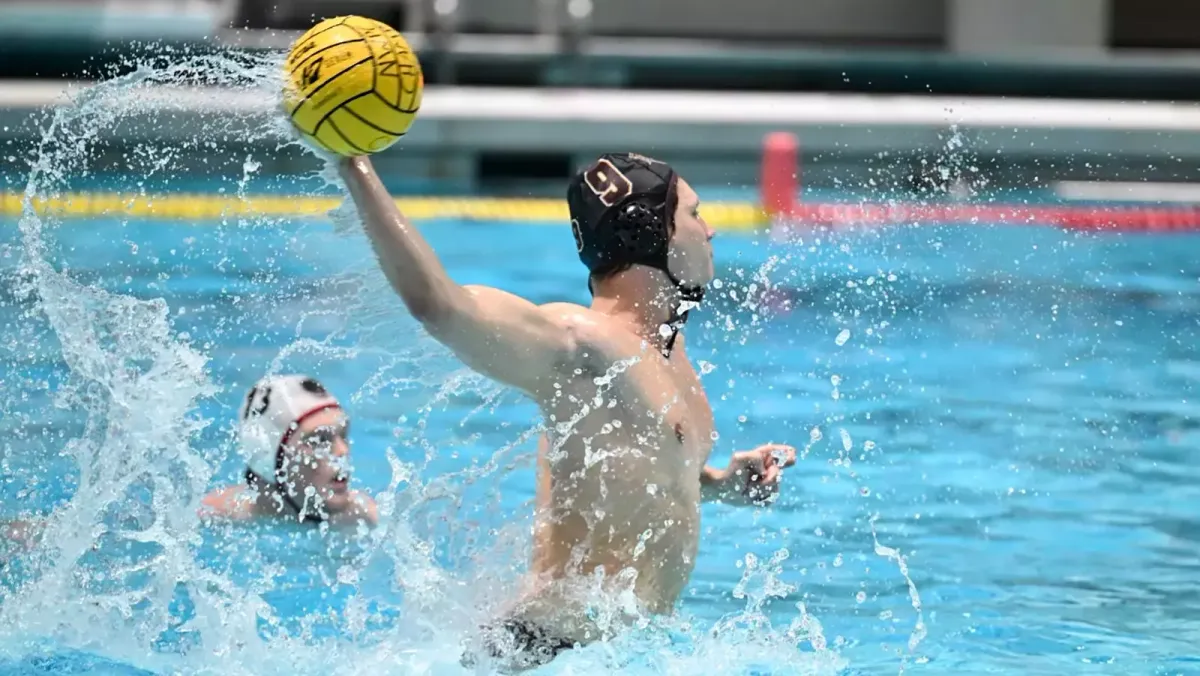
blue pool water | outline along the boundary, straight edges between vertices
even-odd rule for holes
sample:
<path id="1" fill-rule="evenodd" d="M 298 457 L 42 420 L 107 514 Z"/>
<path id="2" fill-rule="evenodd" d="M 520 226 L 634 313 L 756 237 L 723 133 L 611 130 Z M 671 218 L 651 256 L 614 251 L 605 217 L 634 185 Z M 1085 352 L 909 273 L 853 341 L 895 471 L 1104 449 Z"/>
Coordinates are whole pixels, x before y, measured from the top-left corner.
<path id="1" fill-rule="evenodd" d="M 722 235 L 715 241 L 721 286 L 688 328 L 691 356 L 702 361 L 721 436 L 714 461 L 768 440 L 806 449 L 771 510 L 706 506 L 701 556 L 677 619 L 556 661 L 546 673 L 847 673 L 1200 674 L 1200 447 L 1195 390 L 1200 378 L 1200 273 L 1194 236 L 1080 235 L 1051 229 L 961 226 L 828 235 L 786 245 L 753 235 Z M 41 305 L 23 294 L 22 246 L 13 221 L 0 223 L 0 319 L 4 323 L 0 519 L 56 510 L 65 556 L 16 561 L 0 574 L 0 673 L 463 673 L 452 647 L 486 607 L 501 600 L 527 559 L 536 411 L 520 398 L 472 376 L 422 333 L 384 283 L 365 238 L 322 219 L 274 224 L 71 221 L 45 233 L 49 259 L 78 284 L 41 289 Z M 289 526 L 206 528 L 191 519 L 201 491 L 239 479 L 230 419 L 247 387 L 269 369 L 313 372 L 344 399 L 354 418 L 354 483 L 386 502 L 382 535 L 325 533 Z M 432 221 L 421 226 L 456 280 L 502 287 L 537 301 L 589 299 L 567 227 Z"/>

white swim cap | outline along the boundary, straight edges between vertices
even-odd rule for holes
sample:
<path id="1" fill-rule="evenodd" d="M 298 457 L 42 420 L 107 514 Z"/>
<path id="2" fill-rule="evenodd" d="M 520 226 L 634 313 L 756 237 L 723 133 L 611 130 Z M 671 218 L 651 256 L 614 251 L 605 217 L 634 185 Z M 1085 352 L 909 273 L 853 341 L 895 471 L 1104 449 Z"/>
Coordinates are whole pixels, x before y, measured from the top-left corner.
<path id="1" fill-rule="evenodd" d="M 247 460 L 247 469 L 269 484 L 278 481 L 276 474 L 282 464 L 282 448 L 296 428 L 308 417 L 330 408 L 340 408 L 338 401 L 316 379 L 301 375 L 286 375 L 263 378 L 248 393 L 240 413 L 239 433 L 241 449 Z"/>

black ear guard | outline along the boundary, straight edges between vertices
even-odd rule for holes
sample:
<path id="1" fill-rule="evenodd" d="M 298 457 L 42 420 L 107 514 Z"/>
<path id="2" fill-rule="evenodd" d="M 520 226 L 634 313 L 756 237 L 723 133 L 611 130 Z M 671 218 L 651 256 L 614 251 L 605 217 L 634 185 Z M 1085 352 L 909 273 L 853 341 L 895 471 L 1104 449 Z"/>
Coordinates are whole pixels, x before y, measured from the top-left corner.
<path id="1" fill-rule="evenodd" d="M 663 207 L 654 208 L 643 199 L 634 199 L 613 209 L 609 217 L 603 225 L 608 240 L 603 249 L 612 263 L 596 266 L 597 273 L 624 263 L 642 264 L 666 271 L 670 275 L 667 265 L 669 235 L 668 228 L 661 214 Z M 595 293 L 589 278 L 589 291 Z"/>
<path id="2" fill-rule="evenodd" d="M 662 208 L 655 209 L 641 200 L 633 200 L 619 207 L 613 217 L 611 225 L 613 236 L 624 249 L 628 261 L 659 267 L 663 265 L 667 254 L 669 235 L 666 224 L 661 215 Z"/>

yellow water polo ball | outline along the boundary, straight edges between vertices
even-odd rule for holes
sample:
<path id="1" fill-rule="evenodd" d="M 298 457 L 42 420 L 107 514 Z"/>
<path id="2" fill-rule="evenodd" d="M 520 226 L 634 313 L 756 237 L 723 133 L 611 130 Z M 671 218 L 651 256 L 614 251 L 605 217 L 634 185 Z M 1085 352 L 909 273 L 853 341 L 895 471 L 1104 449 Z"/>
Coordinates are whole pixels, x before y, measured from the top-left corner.
<path id="1" fill-rule="evenodd" d="M 359 16 L 343 16 L 324 20 L 312 27 L 293 44 L 285 62 L 284 107 L 294 127 L 309 142 L 337 155 L 352 156 L 371 154 L 389 147 L 408 132 L 418 113 L 422 99 L 424 81 L 418 57 L 401 34 L 385 23 Z"/>

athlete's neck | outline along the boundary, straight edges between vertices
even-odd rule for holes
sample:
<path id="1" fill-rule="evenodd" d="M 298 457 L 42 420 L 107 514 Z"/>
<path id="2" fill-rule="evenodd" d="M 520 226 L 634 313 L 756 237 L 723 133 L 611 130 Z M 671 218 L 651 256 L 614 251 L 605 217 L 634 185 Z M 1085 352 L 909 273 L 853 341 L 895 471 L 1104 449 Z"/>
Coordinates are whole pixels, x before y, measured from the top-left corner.
<path id="1" fill-rule="evenodd" d="M 661 348 L 671 336 L 664 336 L 660 330 L 663 325 L 678 319 L 681 297 L 677 288 L 662 270 L 636 265 L 629 269 L 594 283 L 592 309 L 614 317 L 621 317 L 636 327 L 637 332 Z"/>

